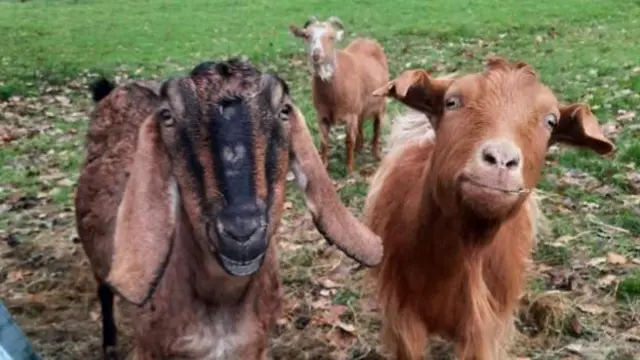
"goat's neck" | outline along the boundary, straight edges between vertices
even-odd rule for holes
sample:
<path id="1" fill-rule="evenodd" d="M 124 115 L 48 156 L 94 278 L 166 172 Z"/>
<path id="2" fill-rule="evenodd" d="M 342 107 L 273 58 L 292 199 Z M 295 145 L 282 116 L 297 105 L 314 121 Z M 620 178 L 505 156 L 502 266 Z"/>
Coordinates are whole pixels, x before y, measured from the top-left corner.
<path id="1" fill-rule="evenodd" d="M 443 191 L 433 186 L 433 179 L 428 176 L 428 171 L 425 171 L 422 178 L 424 186 L 418 213 L 416 235 L 416 246 L 422 248 L 421 255 L 429 258 L 434 264 L 441 263 L 448 268 L 453 259 L 461 259 L 463 255 L 480 254 L 489 246 L 500 228 L 500 223 L 481 219 L 474 215 L 465 211 L 457 212 L 445 211 L 436 199 L 436 194 Z M 443 239 L 428 238 L 434 234 L 442 234 Z M 455 206 L 453 203 L 448 206 Z"/>
<path id="2" fill-rule="evenodd" d="M 316 80 L 316 83 L 330 85 L 332 81 L 337 75 L 338 69 L 337 52 L 334 51 L 333 55 L 329 57 L 324 61 L 319 64 L 311 64 L 312 72 L 313 76 Z"/>

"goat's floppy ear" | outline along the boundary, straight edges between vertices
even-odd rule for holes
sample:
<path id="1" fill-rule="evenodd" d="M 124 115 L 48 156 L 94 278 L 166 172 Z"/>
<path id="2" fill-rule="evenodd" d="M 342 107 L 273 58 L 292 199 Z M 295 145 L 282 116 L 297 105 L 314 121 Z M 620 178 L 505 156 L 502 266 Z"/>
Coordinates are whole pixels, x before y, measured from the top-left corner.
<path id="1" fill-rule="evenodd" d="M 297 186 L 304 192 L 305 202 L 311 213 L 315 226 L 330 244 L 334 244 L 347 255 L 367 266 L 375 266 L 381 261 L 383 250 L 381 239 L 357 219 L 343 204 L 337 194 L 315 147 L 304 118 L 298 108 L 294 107 L 294 113 L 290 118 L 291 130 L 290 169 L 295 176 Z"/>
<path id="2" fill-rule="evenodd" d="M 444 95 L 453 79 L 432 78 L 425 70 L 418 69 L 416 70 L 407 70 L 391 81 L 376 90 L 371 94 L 374 96 L 385 96 L 394 98 L 406 105 L 425 114 L 438 116 L 443 109 Z"/>
<path id="3" fill-rule="evenodd" d="M 307 35 L 304 29 L 302 29 L 295 25 L 291 24 L 290 26 L 289 24 L 289 30 L 292 35 L 296 37 L 302 38 L 306 38 L 308 36 Z"/>
<path id="4" fill-rule="evenodd" d="M 179 198 L 177 185 L 171 174 L 170 162 L 159 132 L 158 125 L 152 114 L 142 124 L 138 133 L 137 146 L 122 199 L 117 212 L 114 242 L 114 251 L 110 271 L 106 280 L 109 285 L 126 300 L 142 307 L 152 295 L 155 287 L 161 278 L 170 255 L 173 244 L 173 237 L 176 221 Z"/>
<path id="5" fill-rule="evenodd" d="M 615 150 L 615 145 L 605 137 L 599 126 L 597 119 L 587 104 L 580 103 L 561 106 L 560 111 L 561 115 L 557 125 L 552 133 L 549 145 L 559 142 L 583 148 L 588 148 L 602 155 L 608 154 Z"/>

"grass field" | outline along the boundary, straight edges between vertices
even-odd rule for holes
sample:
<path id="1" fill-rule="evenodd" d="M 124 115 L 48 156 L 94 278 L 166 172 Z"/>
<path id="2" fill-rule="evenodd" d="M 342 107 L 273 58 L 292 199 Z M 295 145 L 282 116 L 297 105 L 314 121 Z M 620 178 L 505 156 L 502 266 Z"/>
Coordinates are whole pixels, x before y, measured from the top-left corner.
<path id="1" fill-rule="evenodd" d="M 0 296 L 44 359 L 99 359 L 99 309 L 86 260 L 75 238 L 72 197 L 83 153 L 83 138 L 91 105 L 86 83 L 101 72 L 118 79 L 180 75 L 201 61 L 236 55 L 245 55 L 263 70 L 276 70 L 288 81 L 315 134 L 314 114 L 302 44 L 287 32 L 288 23 L 302 24 L 310 15 L 340 17 L 345 24 L 347 41 L 358 35 L 373 36 L 385 46 L 393 77 L 405 68 L 425 67 L 438 74 L 479 70 L 486 55 L 493 54 L 529 61 L 541 74 L 542 79 L 564 100 L 589 102 L 618 150 L 611 158 L 601 158 L 585 151 L 563 148 L 551 150 L 540 190 L 545 213 L 551 222 L 551 232 L 543 236 L 533 256 L 535 261 L 517 322 L 520 332 L 511 353 L 525 359 L 640 360 L 640 117 L 640 2 L 629 0 L 470 0 L 394 1 L 354 0 L 206 1 L 148 0 L 0 1 Z M 327 249 L 301 204 L 299 196 L 292 189 L 279 236 L 281 265 L 287 293 L 286 308 L 271 346 L 276 359 L 381 359 L 378 337 L 379 319 L 359 270 L 334 249 Z M 356 214 L 361 212 L 369 177 L 377 165 L 367 151 L 357 158 L 359 174 L 345 177 L 343 141 L 333 141 L 329 168 L 343 200 Z M 393 103 L 388 118 L 402 108 Z M 343 129 L 336 129 L 335 138 L 343 138 Z"/>

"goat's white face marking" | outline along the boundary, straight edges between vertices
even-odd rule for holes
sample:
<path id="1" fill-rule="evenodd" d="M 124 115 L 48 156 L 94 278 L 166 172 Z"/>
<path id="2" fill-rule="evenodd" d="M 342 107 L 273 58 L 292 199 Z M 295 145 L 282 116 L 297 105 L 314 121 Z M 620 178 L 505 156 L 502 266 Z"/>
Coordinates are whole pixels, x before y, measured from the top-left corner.
<path id="1" fill-rule="evenodd" d="M 236 109 L 235 107 L 227 106 L 220 106 L 220 110 L 221 114 L 224 118 L 228 120 L 232 118 L 234 115 L 236 111 Z"/>
<path id="2" fill-rule="evenodd" d="M 322 39 L 329 31 L 328 27 L 326 25 L 322 26 L 314 26 L 309 28 L 309 56 L 311 56 L 314 52 L 318 52 L 321 58 L 325 56 L 325 50 L 322 44 Z"/>
<path id="3" fill-rule="evenodd" d="M 227 176 L 231 176 L 230 177 L 238 175 L 241 172 L 237 168 L 242 159 L 246 156 L 246 149 L 242 144 L 237 144 L 234 148 L 227 146 L 223 147 L 222 157 L 223 161 L 227 164 L 226 169 Z"/>
<path id="4" fill-rule="evenodd" d="M 341 30 L 335 30 L 327 24 L 317 24 L 306 28 L 309 34 L 308 49 L 308 54 L 309 60 L 313 67 L 314 72 L 319 76 L 321 80 L 326 81 L 331 79 L 335 72 L 335 61 L 333 61 L 333 54 L 327 54 L 327 49 L 324 48 L 323 43 L 324 38 L 329 35 L 330 31 L 335 31 L 335 41 L 340 41 L 342 37 L 343 31 Z M 315 51 L 319 56 L 319 63 L 313 60 L 313 55 Z M 331 56 L 330 61 L 326 61 L 328 56 Z"/>
<path id="5" fill-rule="evenodd" d="M 180 199 L 177 182 L 176 181 L 172 179 L 172 180 L 169 184 L 168 193 L 170 198 L 171 210 L 170 208 L 171 214 L 171 216 L 177 216 L 178 212 L 179 201 Z"/>

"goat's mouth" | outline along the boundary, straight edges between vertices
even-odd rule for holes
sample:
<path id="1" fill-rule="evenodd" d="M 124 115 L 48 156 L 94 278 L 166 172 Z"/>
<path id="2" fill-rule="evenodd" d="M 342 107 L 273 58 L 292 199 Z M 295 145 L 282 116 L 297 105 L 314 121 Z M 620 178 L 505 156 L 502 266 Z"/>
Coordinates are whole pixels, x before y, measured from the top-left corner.
<path id="1" fill-rule="evenodd" d="M 219 221 L 216 225 L 214 235 L 209 230 L 209 242 L 211 251 L 215 253 L 218 260 L 222 268 L 229 274 L 233 276 L 248 276 L 253 274 L 259 270 L 262 265 L 269 244 L 267 226 L 259 226 L 246 236 L 240 237 L 226 231 Z"/>

